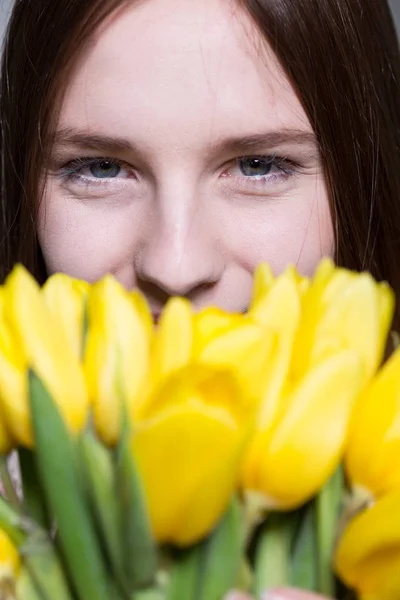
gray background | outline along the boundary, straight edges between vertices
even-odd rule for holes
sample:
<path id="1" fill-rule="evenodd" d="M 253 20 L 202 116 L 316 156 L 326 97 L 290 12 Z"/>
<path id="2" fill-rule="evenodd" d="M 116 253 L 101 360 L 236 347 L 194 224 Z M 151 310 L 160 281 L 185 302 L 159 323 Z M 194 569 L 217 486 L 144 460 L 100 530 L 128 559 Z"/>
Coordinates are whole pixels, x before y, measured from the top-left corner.
<path id="1" fill-rule="evenodd" d="M 3 34 L 7 21 L 13 1 L 14 0 L 0 0 L 0 40 L 2 40 Z M 400 33 L 400 0 L 389 0 L 395 15 L 396 20 L 399 33 Z M 37 0 L 35 1 L 39 2 L 42 0 Z M 374 1 L 378 2 L 381 0 L 376 0 Z M 314 0 L 317 2 L 319 0 Z"/>

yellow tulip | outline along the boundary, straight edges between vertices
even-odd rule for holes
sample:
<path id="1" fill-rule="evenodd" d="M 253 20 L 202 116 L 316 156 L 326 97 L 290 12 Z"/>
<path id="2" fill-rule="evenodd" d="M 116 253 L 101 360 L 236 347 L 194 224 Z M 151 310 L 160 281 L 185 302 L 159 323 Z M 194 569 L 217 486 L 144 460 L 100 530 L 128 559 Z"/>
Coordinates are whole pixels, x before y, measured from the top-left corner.
<path id="1" fill-rule="evenodd" d="M 50 277 L 43 286 L 43 292 L 45 300 L 50 309 L 63 328 L 65 335 L 68 339 L 70 346 L 74 349 L 76 356 L 81 357 L 84 349 L 84 322 L 85 316 L 86 300 L 89 288 L 89 283 L 72 278 L 62 273 L 58 273 Z"/>
<path id="2" fill-rule="evenodd" d="M 111 445 L 116 443 L 119 437 L 121 422 L 121 403 L 125 402 L 130 413 L 134 404 L 138 402 L 149 370 L 151 340 L 148 327 L 143 315 L 143 307 L 138 306 L 137 301 L 113 277 L 107 276 L 91 288 L 88 295 L 88 330 L 84 361 L 86 377 L 93 408 L 95 424 L 100 437 L 107 443 Z"/>
<path id="3" fill-rule="evenodd" d="M 288 387 L 284 393 L 267 408 L 268 420 L 263 416 L 257 427 L 243 466 L 242 484 L 245 489 L 261 492 L 268 507 L 276 509 L 292 509 L 302 504 L 314 495 L 334 471 L 340 461 L 343 452 L 350 416 L 354 402 L 362 386 L 363 372 L 361 361 L 355 351 L 343 351 L 323 362 L 308 373 L 300 383 L 292 388 Z"/>
<path id="4" fill-rule="evenodd" d="M 338 349 L 355 349 L 363 359 L 365 374 L 365 382 L 371 378 L 382 361 L 385 341 L 387 336 L 394 305 L 394 293 L 384 284 L 377 284 L 369 274 L 361 274 L 352 280 L 346 288 L 332 298 L 326 310 L 317 323 L 316 331 L 311 354 L 311 363 L 314 364 Z"/>
<path id="5" fill-rule="evenodd" d="M 310 368 L 337 352 L 346 349 L 353 349 L 358 352 L 364 362 L 365 384 L 372 377 L 382 361 L 385 345 L 394 309 L 394 293 L 385 283 L 377 284 L 368 273 L 357 274 L 347 270 L 333 267 L 332 262 L 327 259 L 321 263 L 304 298 L 301 325 L 298 333 L 293 364 L 293 368 L 296 378 Z"/>
<path id="6" fill-rule="evenodd" d="M 18 551 L 4 531 L 0 530 L 0 598 L 6 600 L 10 600 L 15 597 L 15 591 L 16 581 L 20 572 L 21 563 Z"/>
<path id="7" fill-rule="evenodd" d="M 400 488 L 400 347 L 390 358 L 361 396 L 357 404 L 351 423 L 345 458 L 345 464 L 348 476 L 354 488 L 361 488 L 374 496 L 379 496 Z"/>
<path id="8" fill-rule="evenodd" d="M 398 490 L 379 500 L 371 507 L 358 514 L 348 525 L 339 541 L 335 558 L 335 569 L 340 578 L 350 587 L 354 588 L 357 592 L 360 600 L 398 600 L 400 587 L 400 491 Z"/>
<path id="9" fill-rule="evenodd" d="M 240 458 L 249 433 L 252 411 L 239 383 L 232 372 L 211 367 L 191 365 L 171 375 L 142 408 L 135 424 L 132 442 L 132 449 L 143 483 L 153 530 L 158 541 L 184 546 L 195 542 L 207 534 L 214 526 L 223 513 L 236 484 Z"/>
<path id="10" fill-rule="evenodd" d="M 38 285 L 22 266 L 14 269 L 2 290 L 2 326 L 3 330 L 0 352 L 0 390 L 2 410 L 12 435 L 18 443 L 28 446 L 33 444 L 28 396 L 27 375 L 30 368 L 41 379 L 61 411 L 68 427 L 74 431 L 79 431 L 85 425 L 89 407 L 86 387 L 82 368 L 61 324 L 49 308 Z"/>
<path id="11" fill-rule="evenodd" d="M 375 283 L 369 275 L 353 273 L 347 270 L 336 268 L 330 259 L 323 259 L 311 281 L 301 277 L 290 267 L 282 275 L 264 285 L 252 305 L 249 316 L 274 333 L 273 348 L 266 366 L 266 385 L 261 401 L 255 434 L 245 458 L 242 479 L 243 488 L 262 492 L 268 505 L 275 508 L 290 509 L 302 504 L 319 489 L 334 470 L 342 457 L 351 414 L 358 395 L 374 374 L 382 358 L 385 342 L 393 312 L 394 296 L 388 285 Z"/>

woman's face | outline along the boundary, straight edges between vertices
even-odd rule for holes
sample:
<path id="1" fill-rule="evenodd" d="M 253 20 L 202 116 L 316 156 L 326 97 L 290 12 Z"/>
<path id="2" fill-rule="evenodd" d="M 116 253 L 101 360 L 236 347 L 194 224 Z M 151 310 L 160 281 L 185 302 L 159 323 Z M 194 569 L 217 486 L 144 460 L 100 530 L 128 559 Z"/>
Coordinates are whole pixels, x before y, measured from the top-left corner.
<path id="1" fill-rule="evenodd" d="M 268 260 L 276 274 L 293 262 L 303 274 L 310 274 L 322 256 L 333 254 L 333 234 L 326 187 L 313 131 L 292 87 L 248 16 L 230 0 L 211 0 L 195 2 L 184 0 L 145 0 L 115 13 L 102 27 L 76 66 L 64 96 L 40 214 L 39 238 L 49 274 L 59 270 L 91 282 L 111 272 L 128 288 L 138 287 L 146 294 L 156 315 L 170 295 L 187 296 L 198 307 L 213 304 L 231 311 L 245 311 L 249 300 L 253 271 L 258 263 Z"/>

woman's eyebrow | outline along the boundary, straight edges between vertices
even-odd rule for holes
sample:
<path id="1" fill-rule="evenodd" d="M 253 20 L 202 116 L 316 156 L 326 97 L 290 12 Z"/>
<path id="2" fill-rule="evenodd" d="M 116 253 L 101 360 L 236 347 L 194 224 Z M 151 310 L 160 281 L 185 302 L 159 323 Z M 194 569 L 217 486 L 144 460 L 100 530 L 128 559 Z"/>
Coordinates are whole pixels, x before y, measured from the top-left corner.
<path id="1" fill-rule="evenodd" d="M 316 155 L 318 147 L 316 137 L 312 131 L 292 129 L 281 129 L 266 132 L 220 139 L 209 148 L 212 153 L 249 152 L 260 150 L 271 150 L 283 145 L 303 146 Z M 62 128 L 55 132 L 54 147 L 73 146 L 80 149 L 98 151 L 110 153 L 127 152 L 140 152 L 140 146 L 125 138 L 97 134 L 89 131 L 71 128 Z"/>
<path id="2" fill-rule="evenodd" d="M 56 131 L 54 138 L 53 145 L 54 147 L 73 146 L 83 150 L 106 151 L 110 153 L 125 151 L 131 151 L 136 149 L 134 145 L 127 139 L 112 136 L 102 135 L 83 130 L 71 128 L 63 128 Z"/>
<path id="3" fill-rule="evenodd" d="M 267 150 L 271 150 L 280 146 L 301 146 L 306 147 L 317 154 L 318 146 L 315 134 L 311 131 L 292 129 L 282 129 L 280 130 L 274 130 L 263 133 L 259 133 L 246 136 L 241 136 L 229 138 L 221 141 L 218 145 L 217 149 L 227 152 L 234 151 L 249 152 L 258 150 L 263 148 Z"/>

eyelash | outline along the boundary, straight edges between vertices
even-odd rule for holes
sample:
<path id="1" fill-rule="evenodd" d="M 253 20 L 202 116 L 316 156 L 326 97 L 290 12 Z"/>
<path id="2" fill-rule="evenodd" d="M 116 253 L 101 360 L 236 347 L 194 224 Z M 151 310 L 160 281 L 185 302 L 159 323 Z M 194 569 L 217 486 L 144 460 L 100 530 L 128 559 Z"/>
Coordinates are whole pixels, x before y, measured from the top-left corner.
<path id="1" fill-rule="evenodd" d="M 275 155 L 249 155 L 236 158 L 233 167 L 230 168 L 238 167 L 241 160 L 261 160 L 273 168 L 275 168 L 280 172 L 258 176 L 232 175 L 229 173 L 223 174 L 223 177 L 230 180 L 235 179 L 240 183 L 240 187 L 249 189 L 249 186 L 253 186 L 258 189 L 266 185 L 270 185 L 289 178 L 295 174 L 299 166 L 296 162 L 288 158 Z M 122 179 L 118 177 L 110 178 L 99 178 L 82 176 L 81 173 L 84 169 L 98 165 L 102 162 L 107 162 L 114 166 L 134 171 L 130 165 L 122 161 L 108 157 L 80 157 L 70 161 L 60 169 L 59 177 L 67 183 L 75 183 L 88 186 L 108 186 L 113 180 Z M 129 177 L 128 179 L 138 179 L 135 177 Z"/>

